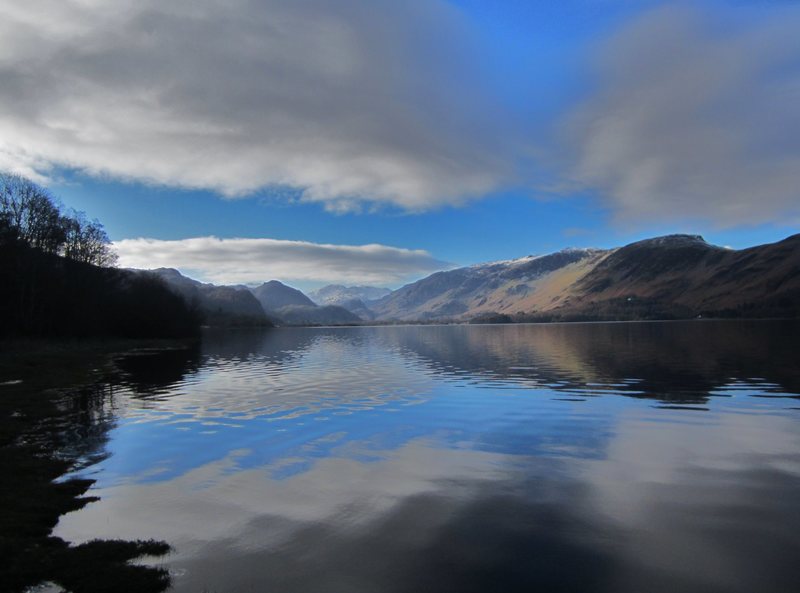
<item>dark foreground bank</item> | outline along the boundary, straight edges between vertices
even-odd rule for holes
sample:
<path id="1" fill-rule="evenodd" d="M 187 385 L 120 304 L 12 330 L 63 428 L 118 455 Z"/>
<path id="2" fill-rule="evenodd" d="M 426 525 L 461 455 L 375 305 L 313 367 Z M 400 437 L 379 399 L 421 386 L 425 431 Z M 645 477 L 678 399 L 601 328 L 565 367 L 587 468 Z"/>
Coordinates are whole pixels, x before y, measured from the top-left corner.
<path id="1" fill-rule="evenodd" d="M 6 341 L 0 342 L 0 471 L 4 477 L 0 489 L 0 591 L 17 592 L 45 582 L 53 582 L 74 593 L 125 592 L 159 592 L 169 587 L 170 579 L 166 569 L 130 564 L 136 558 L 165 555 L 170 549 L 168 543 L 157 541 L 95 540 L 77 546 L 51 534 L 61 515 L 81 508 L 98 499 L 84 495 L 94 480 L 86 479 L 59 480 L 81 459 L 96 459 L 100 456 L 109 422 L 98 422 L 97 413 L 101 402 L 111 397 L 114 383 L 120 372 L 115 363 L 118 352 L 173 352 L 178 356 L 188 356 L 194 346 L 191 342 L 139 341 Z"/>

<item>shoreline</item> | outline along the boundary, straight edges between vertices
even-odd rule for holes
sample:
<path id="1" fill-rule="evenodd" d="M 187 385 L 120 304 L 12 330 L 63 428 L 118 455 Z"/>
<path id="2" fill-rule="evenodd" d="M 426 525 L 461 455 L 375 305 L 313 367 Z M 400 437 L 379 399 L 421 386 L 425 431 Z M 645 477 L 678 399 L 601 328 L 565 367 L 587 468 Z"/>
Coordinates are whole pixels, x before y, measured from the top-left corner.
<path id="1" fill-rule="evenodd" d="M 3 338 L 0 342 L 0 466 L 7 477 L 0 489 L 0 589 L 21 592 L 46 582 L 53 582 L 69 590 L 104 591 L 112 587 L 121 592 L 159 593 L 169 586 L 169 576 L 164 569 L 129 563 L 143 556 L 162 556 L 171 550 L 167 542 L 149 541 L 95 540 L 76 546 L 51 534 L 61 516 L 98 499 L 86 493 L 94 482 L 89 479 L 58 480 L 70 472 L 77 460 L 59 455 L 60 438 L 57 419 L 65 414 L 83 398 L 105 397 L 105 385 L 114 378 L 114 356 L 127 352 L 189 348 L 191 341 L 169 340 Z"/>

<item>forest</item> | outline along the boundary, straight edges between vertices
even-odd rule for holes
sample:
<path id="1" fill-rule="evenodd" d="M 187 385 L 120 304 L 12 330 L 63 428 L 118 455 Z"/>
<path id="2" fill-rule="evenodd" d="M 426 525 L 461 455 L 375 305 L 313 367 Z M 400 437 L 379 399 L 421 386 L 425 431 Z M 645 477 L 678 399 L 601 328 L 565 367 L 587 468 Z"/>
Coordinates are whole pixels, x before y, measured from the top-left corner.
<path id="1" fill-rule="evenodd" d="M 87 218 L 85 213 L 63 209 L 45 187 L 19 175 L 0 173 L 0 320 L 0 337 L 71 337 L 172 338 L 192 336 L 199 331 L 201 319 L 196 307 L 171 291 L 162 280 L 152 275 L 115 268 L 116 258 L 111 243 L 101 223 Z"/>

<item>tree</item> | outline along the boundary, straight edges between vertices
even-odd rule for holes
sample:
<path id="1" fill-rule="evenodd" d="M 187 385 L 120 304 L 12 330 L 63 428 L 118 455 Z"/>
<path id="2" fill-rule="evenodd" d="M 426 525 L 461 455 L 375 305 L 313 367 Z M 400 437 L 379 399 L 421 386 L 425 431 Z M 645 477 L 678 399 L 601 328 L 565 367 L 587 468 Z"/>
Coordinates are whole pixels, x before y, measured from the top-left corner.
<path id="1" fill-rule="evenodd" d="M 89 221 L 84 212 L 72 211 L 71 215 L 63 217 L 62 224 L 65 230 L 65 240 L 63 250 L 63 256 L 76 261 L 107 267 L 116 265 L 117 255 L 112 251 L 109 238 L 98 220 Z"/>
<path id="2" fill-rule="evenodd" d="M 48 254 L 59 254 L 76 261 L 102 266 L 113 266 L 117 262 L 107 235 L 99 221 L 95 220 L 89 221 L 83 212 L 72 211 L 64 215 L 48 191 L 30 180 L 15 174 L 0 173 L 0 242 L 19 242 Z"/>
<path id="3" fill-rule="evenodd" d="M 65 240 L 65 231 L 61 223 L 61 213 L 46 189 L 21 176 L 9 174 L 0 174 L 0 215 L 6 222 L 12 240 L 17 240 L 48 253 L 57 253 Z"/>

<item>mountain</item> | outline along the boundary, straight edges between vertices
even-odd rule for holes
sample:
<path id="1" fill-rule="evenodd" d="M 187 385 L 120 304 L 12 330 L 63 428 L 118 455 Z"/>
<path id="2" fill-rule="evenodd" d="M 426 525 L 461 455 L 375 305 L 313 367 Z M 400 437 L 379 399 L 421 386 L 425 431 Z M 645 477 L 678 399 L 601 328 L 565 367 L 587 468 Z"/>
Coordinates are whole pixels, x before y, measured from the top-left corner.
<path id="1" fill-rule="evenodd" d="M 345 303 L 352 303 L 360 301 L 362 306 L 366 305 L 371 301 L 378 300 L 389 295 L 392 291 L 388 289 L 384 288 L 365 286 L 354 286 L 348 287 L 341 285 L 328 285 L 315 291 L 309 292 L 309 296 L 317 305 L 338 305 L 347 307 Z"/>
<path id="2" fill-rule="evenodd" d="M 326 306 L 319 306 L 303 293 L 276 280 L 263 283 L 260 287 L 249 289 L 258 300 L 267 313 L 277 318 L 283 325 L 335 325 L 359 323 L 363 320 L 357 315 L 342 307 L 330 305 Z"/>
<path id="3" fill-rule="evenodd" d="M 170 288 L 187 302 L 196 305 L 203 315 L 205 323 L 209 325 L 260 325 L 264 326 L 281 325 L 331 325 L 354 324 L 362 321 L 361 317 L 340 306 L 318 306 L 300 291 L 273 280 L 254 288 L 239 285 L 233 286 L 206 284 L 182 275 L 179 271 L 167 268 L 146 271 L 165 281 Z"/>
<path id="4" fill-rule="evenodd" d="M 374 320 L 376 315 L 370 307 L 374 302 L 389 295 L 393 291 L 384 288 L 365 286 L 357 286 L 329 285 L 309 293 L 310 298 L 319 305 L 334 305 L 344 308 L 364 320 Z"/>
<path id="5" fill-rule="evenodd" d="M 780 242 L 739 250 L 728 249 L 708 244 L 698 235 L 673 235 L 636 242 L 611 252 L 572 287 L 570 299 L 561 306 L 561 315 L 582 314 L 605 317 L 684 317 L 700 315 L 713 316 L 800 316 L 800 235 L 794 235 Z"/>
<path id="6" fill-rule="evenodd" d="M 206 285 L 181 275 L 178 271 L 164 268 L 153 271 L 189 302 L 197 302 L 209 323 L 269 323 L 270 316 L 281 325 L 329 325 L 357 323 L 361 321 L 488 322 L 657 319 L 690 318 L 700 316 L 733 317 L 800 317 L 800 234 L 776 243 L 738 250 L 711 245 L 698 235 L 669 235 L 632 243 L 616 249 L 567 249 L 550 254 L 474 265 L 433 274 L 392 292 L 380 288 L 331 285 L 311 293 L 321 306 L 300 291 L 273 280 L 255 288 Z M 367 297 L 384 295 L 376 301 Z"/>
<path id="7" fill-rule="evenodd" d="M 483 313 L 515 313 L 529 309 L 540 301 L 547 302 L 558 295 L 577 278 L 589 269 L 608 252 L 592 249 L 569 249 L 543 256 L 529 256 L 519 259 L 481 264 L 437 273 L 398 289 L 370 306 L 380 320 L 406 320 L 467 319 Z"/>
<path id="8" fill-rule="evenodd" d="M 345 309 L 361 318 L 363 320 L 375 320 L 376 315 L 364 301 L 357 299 L 353 299 L 340 302 L 338 306 Z"/>
<path id="9" fill-rule="evenodd" d="M 709 244 L 697 235 L 671 235 L 636 242 L 617 249 L 569 249 L 546 255 L 477 265 L 437 273 L 401 288 L 369 306 L 379 320 L 494 320 L 662 319 L 704 316 L 800 316 L 800 234 L 777 243 L 740 250 L 733 250 Z"/>
<path id="10" fill-rule="evenodd" d="M 276 311 L 281 308 L 291 305 L 297 305 L 315 307 L 315 303 L 299 290 L 287 286 L 280 282 L 275 280 L 271 280 L 255 288 L 251 288 L 250 291 L 261 304 L 265 311 Z"/>
<path id="11" fill-rule="evenodd" d="M 274 314 L 282 320 L 285 325 L 332 325 L 355 324 L 359 323 L 363 320 L 355 314 L 342 307 L 332 305 L 320 306 L 310 305 L 287 305 L 274 311 Z"/>
<path id="12" fill-rule="evenodd" d="M 219 286 L 211 284 L 205 284 L 182 275 L 178 270 L 167 268 L 159 268 L 148 272 L 161 278 L 176 293 L 183 297 L 186 302 L 197 306 L 204 317 L 204 323 L 211 325 L 254 325 L 269 326 L 273 324 L 258 301 L 248 290 L 229 286 Z"/>

